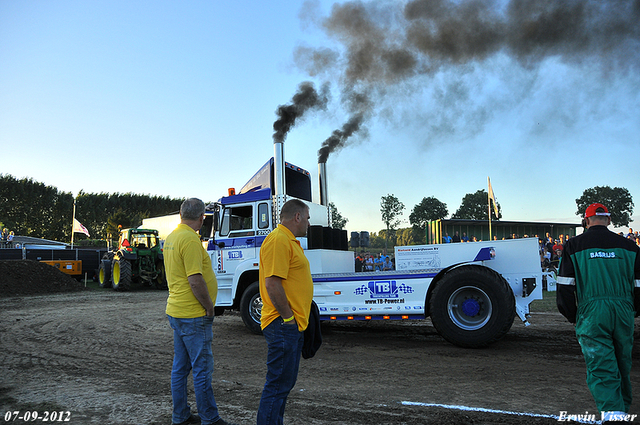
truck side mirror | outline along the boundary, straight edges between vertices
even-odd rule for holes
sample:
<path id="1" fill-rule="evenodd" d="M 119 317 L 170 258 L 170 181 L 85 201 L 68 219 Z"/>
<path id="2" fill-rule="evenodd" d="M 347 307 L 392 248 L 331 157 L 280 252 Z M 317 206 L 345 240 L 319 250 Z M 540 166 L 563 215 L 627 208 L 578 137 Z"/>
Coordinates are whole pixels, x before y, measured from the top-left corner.
<path id="1" fill-rule="evenodd" d="M 204 221 L 202 226 L 200 230 L 200 235 L 202 240 L 209 240 L 212 236 L 213 221 L 213 216 L 209 215 L 205 215 Z"/>
<path id="2" fill-rule="evenodd" d="M 219 227 L 220 217 L 219 208 L 217 208 L 214 210 L 213 217 L 213 231 L 215 232 L 219 231 Z"/>

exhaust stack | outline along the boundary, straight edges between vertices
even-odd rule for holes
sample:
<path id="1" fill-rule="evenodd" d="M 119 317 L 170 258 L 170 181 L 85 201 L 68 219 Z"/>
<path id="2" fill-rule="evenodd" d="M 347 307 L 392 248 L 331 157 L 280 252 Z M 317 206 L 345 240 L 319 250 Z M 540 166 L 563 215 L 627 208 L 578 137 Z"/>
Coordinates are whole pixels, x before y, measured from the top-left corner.
<path id="1" fill-rule="evenodd" d="M 284 151 L 283 142 L 276 141 L 274 144 L 274 175 L 275 191 L 275 195 L 286 195 L 285 180 L 285 174 Z"/>
<path id="2" fill-rule="evenodd" d="M 320 198 L 320 204 L 324 206 L 328 206 L 329 202 L 328 201 L 327 174 L 326 173 L 326 162 L 319 162 L 318 165 L 319 192 Z"/>

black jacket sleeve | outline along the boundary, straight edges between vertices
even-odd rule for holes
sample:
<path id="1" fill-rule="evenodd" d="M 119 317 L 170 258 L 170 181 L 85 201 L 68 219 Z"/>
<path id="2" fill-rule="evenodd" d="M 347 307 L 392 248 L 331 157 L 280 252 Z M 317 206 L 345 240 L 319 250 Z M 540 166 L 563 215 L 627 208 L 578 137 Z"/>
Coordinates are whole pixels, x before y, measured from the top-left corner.
<path id="1" fill-rule="evenodd" d="M 304 333 L 304 341 L 302 351 L 302 358 L 307 359 L 312 358 L 320 347 L 322 343 L 322 336 L 321 331 L 319 309 L 315 301 L 312 301 L 310 313 L 309 323 Z"/>
<path id="2" fill-rule="evenodd" d="M 571 285 L 557 285 L 557 291 L 556 295 L 557 299 L 557 307 L 560 313 L 570 322 L 576 324 L 577 307 L 576 303 L 575 286 Z"/>
<path id="3" fill-rule="evenodd" d="M 572 259 L 572 255 L 574 251 L 574 247 L 575 239 L 570 239 L 565 244 L 563 255 L 559 265 L 557 290 L 556 295 L 557 307 L 560 313 L 571 323 L 576 323 L 577 309 L 577 305 L 575 279 L 575 271 Z M 574 284 L 566 284 L 567 282 L 573 280 Z"/>

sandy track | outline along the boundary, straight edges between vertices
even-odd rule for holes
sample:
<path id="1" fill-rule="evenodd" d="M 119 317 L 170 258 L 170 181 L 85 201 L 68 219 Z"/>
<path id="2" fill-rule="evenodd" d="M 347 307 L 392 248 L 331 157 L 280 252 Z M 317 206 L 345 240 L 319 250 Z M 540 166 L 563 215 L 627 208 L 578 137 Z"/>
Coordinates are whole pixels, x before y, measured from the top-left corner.
<path id="1" fill-rule="evenodd" d="M 323 326 L 324 344 L 314 359 L 302 361 L 298 382 L 290 397 L 285 420 L 286 424 L 557 424 L 557 419 L 434 407 L 429 404 L 466 406 L 520 413 L 556 416 L 563 410 L 571 414 L 598 413 L 585 384 L 584 362 L 571 325 L 556 313 L 537 313 L 527 328 L 517 321 L 504 339 L 486 349 L 472 350 L 455 347 L 441 339 L 428 321 L 404 322 L 350 322 Z M 109 290 L 95 290 L 66 294 L 0 299 L 0 360 L 3 368 L 0 377 L 0 422 L 6 411 L 69 411 L 71 424 L 170 424 L 171 402 L 169 380 L 172 357 L 172 334 L 164 313 L 166 293 L 149 289 L 117 294 Z M 262 337 L 250 334 L 236 313 L 215 318 L 214 327 L 214 390 L 222 416 L 241 424 L 255 424 L 255 415 L 265 375 L 266 346 Z M 636 398 L 631 410 L 640 414 L 640 351 L 636 345 L 632 375 Z"/>

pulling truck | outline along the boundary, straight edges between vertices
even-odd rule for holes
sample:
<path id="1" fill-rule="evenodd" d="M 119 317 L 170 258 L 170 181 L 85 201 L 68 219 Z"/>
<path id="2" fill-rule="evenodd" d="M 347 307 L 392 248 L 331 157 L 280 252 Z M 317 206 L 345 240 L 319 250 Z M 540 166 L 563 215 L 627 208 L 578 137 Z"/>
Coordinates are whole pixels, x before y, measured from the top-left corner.
<path id="1" fill-rule="evenodd" d="M 259 292 L 259 249 L 265 238 L 278 225 L 280 209 L 287 200 L 294 198 L 304 201 L 310 208 L 310 226 L 307 237 L 298 238 L 309 261 L 314 285 L 314 299 L 320 309 L 320 319 L 324 321 L 355 320 L 412 320 L 430 318 L 438 333 L 449 342 L 462 347 L 481 347 L 498 340 L 508 332 L 516 315 L 528 326 L 529 303 L 542 297 L 542 278 L 536 238 L 496 241 L 399 247 L 395 248 L 396 270 L 380 272 L 355 272 L 354 254 L 348 250 L 346 231 L 331 228 L 327 197 L 326 163 L 318 163 L 319 203 L 312 202 L 311 177 L 308 171 L 285 162 L 282 143 L 274 143 L 275 155 L 237 192 L 229 188 L 229 194 L 210 204 L 200 234 L 211 258 L 218 282 L 217 310 L 238 309 L 248 330 L 260 334 L 260 315 L 262 304 Z"/>

